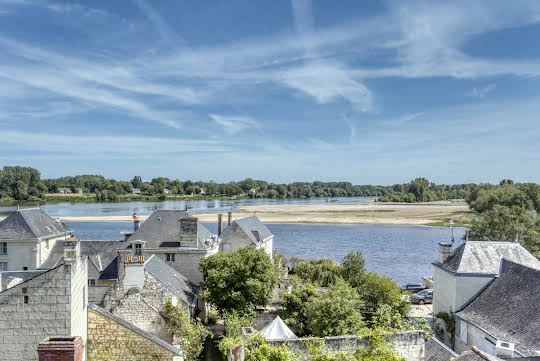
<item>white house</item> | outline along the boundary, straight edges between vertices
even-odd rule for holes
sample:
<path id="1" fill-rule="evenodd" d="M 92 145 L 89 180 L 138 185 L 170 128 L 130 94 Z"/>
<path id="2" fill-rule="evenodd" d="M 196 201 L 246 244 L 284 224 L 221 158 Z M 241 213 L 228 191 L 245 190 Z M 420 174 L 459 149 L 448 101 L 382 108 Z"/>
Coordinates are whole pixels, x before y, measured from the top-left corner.
<path id="1" fill-rule="evenodd" d="M 273 242 L 274 236 L 270 230 L 262 223 L 256 215 L 246 218 L 235 220 L 219 235 L 221 242 L 221 250 L 227 252 L 234 251 L 247 246 L 254 246 L 258 249 L 264 249 L 270 258 L 273 259 Z"/>

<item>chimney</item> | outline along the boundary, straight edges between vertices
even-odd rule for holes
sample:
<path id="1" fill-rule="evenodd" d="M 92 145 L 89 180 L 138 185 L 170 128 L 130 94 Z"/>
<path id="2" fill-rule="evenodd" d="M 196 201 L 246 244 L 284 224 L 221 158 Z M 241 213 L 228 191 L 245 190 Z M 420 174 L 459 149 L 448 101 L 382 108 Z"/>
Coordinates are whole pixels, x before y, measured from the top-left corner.
<path id="1" fill-rule="evenodd" d="M 222 231 L 222 215 L 220 212 L 218 215 L 218 236 L 221 235 Z"/>
<path id="2" fill-rule="evenodd" d="M 228 226 L 230 226 L 232 219 L 232 211 L 229 211 L 228 214 Z"/>
<path id="3" fill-rule="evenodd" d="M 84 347 L 82 338 L 78 336 L 76 337 L 48 337 L 38 344 L 38 357 L 39 361 L 83 361 L 83 349 Z"/>
<path id="4" fill-rule="evenodd" d="M 452 245 L 449 243 L 439 243 L 439 260 L 438 258 L 439 263 L 444 263 L 449 256 L 450 256 Z"/>
<path id="5" fill-rule="evenodd" d="M 180 219 L 180 247 L 198 247 L 198 229 L 197 224 L 199 219 L 195 217 L 186 217 Z"/>
<path id="6" fill-rule="evenodd" d="M 133 213 L 134 225 L 134 232 L 135 232 L 139 229 L 140 225 L 140 220 L 138 219 L 137 218 L 136 212 Z"/>
<path id="7" fill-rule="evenodd" d="M 64 261 L 67 263 L 71 263 L 75 262 L 79 259 L 81 254 L 80 251 L 80 240 L 76 237 L 75 236 L 71 236 L 71 238 L 67 240 L 63 241 L 64 253 Z"/>

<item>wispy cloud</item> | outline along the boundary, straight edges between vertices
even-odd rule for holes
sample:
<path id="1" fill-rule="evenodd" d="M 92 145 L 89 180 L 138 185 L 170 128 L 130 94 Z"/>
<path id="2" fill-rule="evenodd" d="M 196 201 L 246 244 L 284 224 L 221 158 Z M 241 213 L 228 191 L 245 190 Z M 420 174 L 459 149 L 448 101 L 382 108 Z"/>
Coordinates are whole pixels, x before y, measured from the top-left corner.
<path id="1" fill-rule="evenodd" d="M 487 94 L 495 90 L 496 89 L 496 85 L 495 83 L 491 83 L 479 88 L 475 87 L 468 95 L 472 97 L 478 98 L 482 99 L 486 97 Z"/>
<path id="2" fill-rule="evenodd" d="M 226 133 L 230 135 L 234 135 L 250 128 L 254 128 L 259 131 L 263 131 L 259 123 L 253 119 L 248 117 L 238 116 L 226 116 L 215 114 L 209 114 L 209 117 L 214 120 L 217 124 L 221 126 Z"/>

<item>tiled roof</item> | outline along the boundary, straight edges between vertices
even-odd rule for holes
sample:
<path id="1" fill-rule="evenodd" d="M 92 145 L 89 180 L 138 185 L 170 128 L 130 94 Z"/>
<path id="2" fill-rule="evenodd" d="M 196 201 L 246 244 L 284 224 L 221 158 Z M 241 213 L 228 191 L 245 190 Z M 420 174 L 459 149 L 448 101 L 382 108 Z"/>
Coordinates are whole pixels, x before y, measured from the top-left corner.
<path id="1" fill-rule="evenodd" d="M 262 223 L 258 217 L 254 215 L 246 218 L 234 220 L 233 223 L 236 223 L 255 245 L 263 240 L 273 235 L 269 229 Z"/>
<path id="2" fill-rule="evenodd" d="M 467 351 L 462 354 L 454 359 L 454 361 L 503 361 L 503 360 L 497 357 L 493 356 L 481 351 L 474 347 L 473 346 L 473 350 Z"/>
<path id="3" fill-rule="evenodd" d="M 462 244 L 452 251 L 450 256 L 446 259 L 442 265 L 438 262 L 433 263 L 449 271 L 459 273 L 466 273 L 489 274 L 494 275 L 498 273 L 501 259 L 505 259 L 514 262 L 536 269 L 540 269 L 540 261 L 537 259 L 518 243 L 512 242 L 467 241 Z"/>
<path id="4" fill-rule="evenodd" d="M 146 221 L 142 223 L 139 229 L 129 237 L 128 241 L 141 240 L 146 242 L 145 248 L 174 247 L 178 246 L 180 238 L 180 218 L 192 217 L 188 212 L 181 210 L 155 210 Z M 197 222 L 197 228 L 199 244 L 204 248 L 207 248 L 206 240 L 212 237 L 211 232 L 199 222 Z"/>
<path id="5" fill-rule="evenodd" d="M 177 348 L 173 346 L 159 338 L 145 331 L 122 319 L 116 316 L 102 308 L 92 303 L 88 303 L 88 307 L 100 314 L 106 317 L 128 329 L 144 337 L 165 348 L 173 353 L 177 355 L 182 355 L 182 352 Z"/>
<path id="6" fill-rule="evenodd" d="M 452 360 L 456 357 L 456 353 L 453 351 L 451 349 L 435 338 L 429 338 L 425 343 L 425 361 L 448 361 Z"/>
<path id="7" fill-rule="evenodd" d="M 31 240 L 36 239 L 41 240 L 48 239 L 64 235 L 71 235 L 71 231 L 62 223 L 52 218 L 40 209 L 36 208 L 30 209 L 22 209 L 16 211 L 0 222 L 0 240 Z"/>
<path id="8" fill-rule="evenodd" d="M 540 270 L 535 270 L 513 262 L 502 260 L 500 276 L 496 278 L 478 295 L 456 315 L 460 318 L 483 329 L 499 340 L 507 342 L 514 343 L 517 350 L 526 356 L 533 356 L 540 347 Z"/>
<path id="9" fill-rule="evenodd" d="M 154 277 L 178 297 L 189 305 L 191 305 L 198 293 L 199 287 L 193 284 L 184 276 L 170 266 L 159 257 L 153 254 L 145 263 L 145 269 Z"/>

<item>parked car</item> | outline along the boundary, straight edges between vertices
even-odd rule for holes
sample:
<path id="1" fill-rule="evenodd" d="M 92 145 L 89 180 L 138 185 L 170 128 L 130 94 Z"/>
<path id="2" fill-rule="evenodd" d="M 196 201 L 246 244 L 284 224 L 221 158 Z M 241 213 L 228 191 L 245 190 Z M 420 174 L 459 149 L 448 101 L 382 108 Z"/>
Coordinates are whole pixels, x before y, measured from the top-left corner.
<path id="1" fill-rule="evenodd" d="M 426 287 L 420 283 L 416 283 L 408 282 L 410 283 L 406 283 L 400 286 L 401 290 L 401 292 L 406 291 L 418 292 L 425 289 Z"/>
<path id="2" fill-rule="evenodd" d="M 419 304 L 423 304 L 432 303 L 433 301 L 433 290 L 431 289 L 425 289 L 421 291 L 416 293 L 411 296 L 411 302 Z"/>

